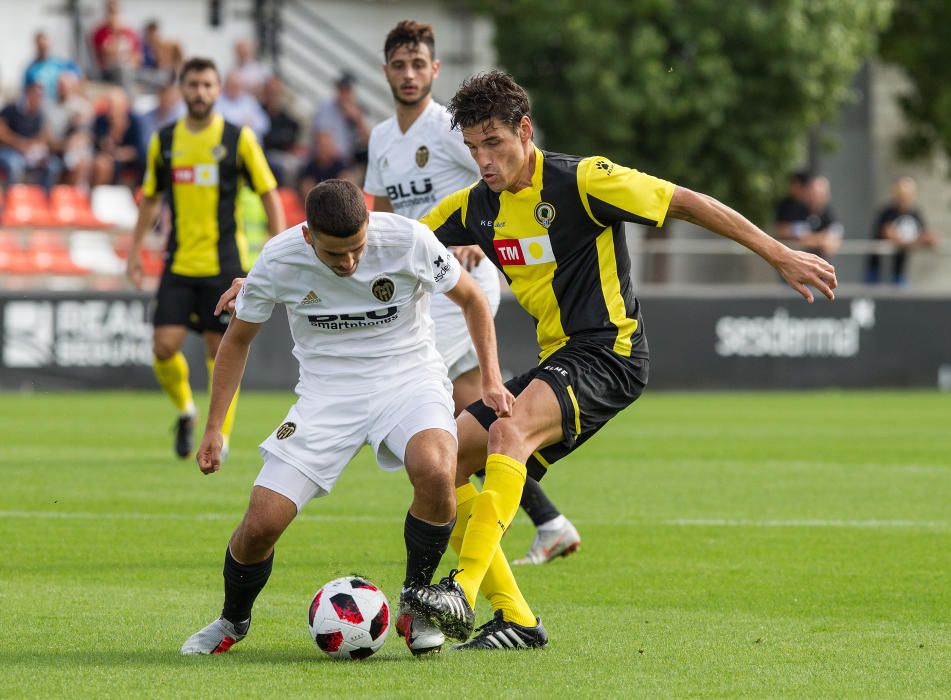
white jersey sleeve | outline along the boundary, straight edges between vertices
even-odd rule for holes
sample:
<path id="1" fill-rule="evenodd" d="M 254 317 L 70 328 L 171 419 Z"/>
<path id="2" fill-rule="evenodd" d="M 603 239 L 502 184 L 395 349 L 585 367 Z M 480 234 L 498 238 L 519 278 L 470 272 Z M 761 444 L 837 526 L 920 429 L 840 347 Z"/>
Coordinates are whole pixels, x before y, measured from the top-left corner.
<path id="1" fill-rule="evenodd" d="M 429 228 L 417 222 L 413 222 L 415 231 L 413 259 L 418 278 L 424 290 L 432 294 L 443 294 L 453 289 L 458 282 L 461 274 L 461 267 L 458 262 L 438 240 Z"/>
<path id="2" fill-rule="evenodd" d="M 269 269 L 267 255 L 261 255 L 255 262 L 246 279 L 236 300 L 235 316 L 241 320 L 251 323 L 263 323 L 268 320 L 277 301 L 274 288 Z"/>
<path id="3" fill-rule="evenodd" d="M 380 142 L 383 137 L 382 129 L 378 126 L 372 130 L 369 138 L 368 149 L 368 161 L 363 190 L 374 196 L 387 196 L 386 189 L 382 181 L 382 175 L 380 169 Z"/>

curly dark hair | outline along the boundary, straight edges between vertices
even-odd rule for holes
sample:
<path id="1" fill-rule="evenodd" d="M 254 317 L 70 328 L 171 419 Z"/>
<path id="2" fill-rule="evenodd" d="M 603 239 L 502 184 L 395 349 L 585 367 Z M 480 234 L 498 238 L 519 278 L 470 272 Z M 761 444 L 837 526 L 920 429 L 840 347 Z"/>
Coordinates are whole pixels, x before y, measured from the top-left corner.
<path id="1" fill-rule="evenodd" d="M 468 77 L 462 84 L 447 106 L 451 119 L 451 129 L 467 129 L 492 119 L 515 130 L 523 116 L 530 115 L 530 103 L 526 92 L 510 75 L 502 71 L 492 71 Z"/>
<path id="2" fill-rule="evenodd" d="M 435 59 L 435 42 L 433 30 L 431 25 L 411 20 L 402 20 L 387 35 L 384 46 L 384 58 L 387 62 L 392 51 L 400 47 L 405 46 L 411 49 L 416 49 L 421 43 L 429 46 L 431 58 Z"/>
<path id="3" fill-rule="evenodd" d="M 210 70 L 214 71 L 220 82 L 220 74 L 214 62 L 210 59 L 202 57 L 192 57 L 186 61 L 181 67 L 179 73 L 179 82 L 183 84 L 188 73 L 193 72 L 201 72 L 206 70 Z"/>

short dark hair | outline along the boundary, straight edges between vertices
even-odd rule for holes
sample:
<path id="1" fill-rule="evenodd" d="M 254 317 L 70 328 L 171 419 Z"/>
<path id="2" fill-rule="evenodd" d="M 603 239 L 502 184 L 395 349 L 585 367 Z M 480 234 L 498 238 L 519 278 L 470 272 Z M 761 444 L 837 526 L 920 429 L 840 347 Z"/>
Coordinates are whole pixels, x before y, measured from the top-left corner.
<path id="1" fill-rule="evenodd" d="M 339 179 L 329 179 L 318 184 L 308 192 L 305 202 L 306 223 L 314 236 L 318 233 L 340 238 L 347 238 L 357 233 L 367 221 L 369 215 L 362 191 L 351 182 Z"/>
<path id="2" fill-rule="evenodd" d="M 400 47 L 405 46 L 411 49 L 416 49 L 420 43 L 429 46 L 431 57 L 435 59 L 435 44 L 434 33 L 431 25 L 411 20 L 402 20 L 387 35 L 384 46 L 384 59 L 388 61 L 391 52 Z"/>
<path id="3" fill-rule="evenodd" d="M 523 116 L 530 115 L 530 103 L 526 92 L 509 74 L 497 70 L 471 76 L 465 80 L 448 104 L 448 110 L 451 116 L 451 128 L 470 128 L 492 119 L 507 125 L 515 131 Z"/>
<path id="4" fill-rule="evenodd" d="M 185 62 L 182 66 L 179 73 L 179 83 L 184 83 L 186 75 L 190 72 L 201 72 L 209 69 L 214 71 L 220 83 L 220 74 L 213 60 L 202 57 L 192 57 Z"/>
<path id="5" fill-rule="evenodd" d="M 790 174 L 790 182 L 794 182 L 801 186 L 807 186 L 814 178 L 814 174 L 812 171 L 805 169 L 801 169 Z"/>

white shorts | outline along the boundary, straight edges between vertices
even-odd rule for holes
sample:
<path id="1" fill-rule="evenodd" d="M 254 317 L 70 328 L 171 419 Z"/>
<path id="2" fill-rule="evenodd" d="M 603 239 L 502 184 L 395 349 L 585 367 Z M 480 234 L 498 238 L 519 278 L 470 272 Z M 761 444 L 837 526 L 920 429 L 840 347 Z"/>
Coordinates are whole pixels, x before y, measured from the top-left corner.
<path id="1" fill-rule="evenodd" d="M 428 429 L 443 429 L 455 438 L 456 430 L 450 384 L 444 375 L 427 372 L 403 377 L 399 383 L 387 384 L 370 393 L 355 395 L 324 394 L 301 397 L 278 428 L 259 445 L 265 463 L 255 483 L 287 496 L 300 507 L 310 499 L 330 492 L 343 470 L 364 444 L 371 444 L 379 466 L 385 470 L 395 470 L 403 467 L 406 447 L 413 435 Z M 272 456 L 303 474 L 318 489 L 307 495 L 301 495 L 300 488 L 292 483 L 282 487 L 280 474 L 287 470 L 267 468 Z"/>
<path id="2" fill-rule="evenodd" d="M 449 378 L 453 381 L 462 374 L 478 366 L 477 356 L 461 309 L 444 295 L 435 295 L 432 300 L 430 309 L 433 320 L 437 350 L 442 357 L 449 372 Z M 470 272 L 483 290 L 494 316 L 500 303 L 500 287 L 497 270 L 488 260 L 484 259 Z"/>

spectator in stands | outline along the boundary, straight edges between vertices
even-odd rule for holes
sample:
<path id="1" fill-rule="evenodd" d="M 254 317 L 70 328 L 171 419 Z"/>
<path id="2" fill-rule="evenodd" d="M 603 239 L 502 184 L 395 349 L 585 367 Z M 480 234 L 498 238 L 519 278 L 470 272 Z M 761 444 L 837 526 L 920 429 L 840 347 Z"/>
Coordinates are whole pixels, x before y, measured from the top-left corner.
<path id="1" fill-rule="evenodd" d="M 348 169 L 348 164 L 339 154 L 332 136 L 329 131 L 318 131 L 313 134 L 313 148 L 306 163 L 300 173 L 299 178 L 299 187 L 302 197 L 306 200 L 306 194 L 317 184 L 325 180 L 337 178 L 344 179 L 352 179 L 352 174 Z"/>
<path id="2" fill-rule="evenodd" d="M 297 146 L 300 133 L 300 125 L 288 111 L 285 106 L 283 81 L 276 76 L 271 76 L 264 85 L 262 96 L 262 105 L 270 120 L 270 127 L 263 137 L 262 143 L 267 160 L 280 186 L 287 186 L 300 168 L 300 159 L 295 151 Z"/>
<path id="3" fill-rule="evenodd" d="M 355 78 L 351 73 L 345 72 L 335 81 L 336 95 L 322 104 L 315 113 L 312 128 L 314 132 L 324 131 L 330 134 L 335 144 L 337 153 L 348 165 L 366 163 L 367 146 L 370 132 L 363 108 L 357 102 L 354 89 Z"/>
<path id="4" fill-rule="evenodd" d="M 63 181 L 67 184 L 88 187 L 90 180 L 93 161 L 92 130 L 94 111 L 92 103 L 82 92 L 79 78 L 73 72 L 65 71 L 60 73 L 58 80 L 57 101 L 47 104 L 45 111 L 50 134 L 52 151 L 62 160 L 64 169 Z"/>
<path id="5" fill-rule="evenodd" d="M 25 88 L 23 96 L 19 100 L 7 104 L 0 113 L 0 171 L 4 176 L 8 185 L 23 182 L 27 171 L 38 171 L 42 185 L 49 191 L 57 182 L 62 168 L 61 160 L 51 151 L 50 133 L 45 120 L 43 86 L 39 83 L 32 83 Z"/>
<path id="6" fill-rule="evenodd" d="M 874 227 L 873 237 L 879 240 L 889 241 L 895 248 L 893 256 L 873 255 L 868 258 L 866 272 L 866 282 L 872 284 L 881 283 L 884 261 L 888 257 L 892 257 L 891 283 L 898 285 L 906 285 L 908 281 L 905 270 L 907 254 L 910 250 L 935 247 L 937 243 L 936 234 L 928 228 L 917 205 L 917 184 L 913 178 L 906 176 L 898 179 L 893 186 L 892 198 L 879 212 Z"/>
<path id="7" fill-rule="evenodd" d="M 104 4 L 105 20 L 92 31 L 93 50 L 99 72 L 99 77 L 103 80 L 130 88 L 135 70 L 140 66 L 142 53 L 141 42 L 139 34 L 121 19 L 121 8 L 119 0 L 106 0 Z"/>
<path id="8" fill-rule="evenodd" d="M 240 74 L 233 72 L 227 76 L 222 92 L 215 105 L 215 110 L 221 114 L 226 120 L 238 126 L 248 126 L 254 133 L 259 143 L 271 125 L 267 114 L 255 97 L 248 92 L 245 88 Z"/>
<path id="9" fill-rule="evenodd" d="M 97 116 L 93 128 L 95 155 L 93 185 L 107 184 L 136 183 L 142 178 L 144 162 L 144 152 L 142 148 L 141 126 L 138 118 L 131 110 L 128 98 L 120 88 L 114 88 L 108 92 L 106 110 Z"/>
<path id="10" fill-rule="evenodd" d="M 177 81 L 174 77 L 162 87 L 157 97 L 158 101 L 156 107 L 142 115 L 140 119 L 140 132 L 143 139 L 141 148 L 144 154 L 147 150 L 147 146 L 152 134 L 159 129 L 184 117 L 186 113 L 186 108 L 178 86 Z"/>
<path id="11" fill-rule="evenodd" d="M 266 83 L 271 76 L 271 70 L 257 58 L 255 45 L 250 39 L 240 39 L 235 44 L 235 52 L 236 62 L 231 72 L 240 75 L 244 88 L 260 99 L 263 95 L 263 91 Z"/>
<path id="12" fill-rule="evenodd" d="M 34 83 L 40 83 L 44 90 L 44 96 L 50 102 L 55 101 L 58 96 L 58 77 L 66 71 L 81 79 L 82 72 L 78 65 L 69 59 L 54 57 L 49 55 L 49 38 L 43 30 L 36 32 L 34 37 L 35 51 L 34 58 L 25 71 L 23 83 L 24 87 Z"/>
<path id="13" fill-rule="evenodd" d="M 775 237 L 783 241 L 797 241 L 809 232 L 810 228 L 808 220 L 810 215 L 808 196 L 809 187 L 812 180 L 812 174 L 806 171 L 797 171 L 789 176 L 787 194 L 777 205 L 775 215 Z"/>
<path id="14" fill-rule="evenodd" d="M 142 44 L 142 63 L 138 74 L 139 80 L 160 90 L 175 80 L 175 73 L 182 60 L 183 56 L 181 45 L 173 40 L 168 40 L 161 36 L 158 21 L 153 19 L 145 25 Z"/>
<path id="15" fill-rule="evenodd" d="M 843 227 L 836 219 L 830 205 L 831 195 L 830 181 L 824 176 L 815 176 L 809 183 L 806 190 L 806 195 L 809 211 L 807 219 L 809 230 L 798 240 L 804 250 L 820 256 L 827 260 L 831 260 L 841 246 Z"/>

